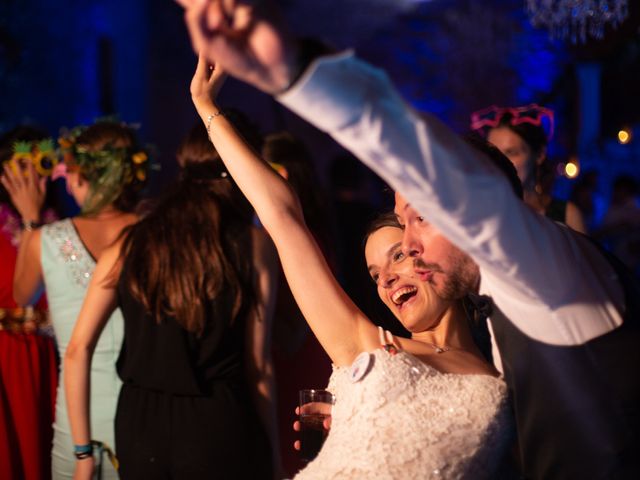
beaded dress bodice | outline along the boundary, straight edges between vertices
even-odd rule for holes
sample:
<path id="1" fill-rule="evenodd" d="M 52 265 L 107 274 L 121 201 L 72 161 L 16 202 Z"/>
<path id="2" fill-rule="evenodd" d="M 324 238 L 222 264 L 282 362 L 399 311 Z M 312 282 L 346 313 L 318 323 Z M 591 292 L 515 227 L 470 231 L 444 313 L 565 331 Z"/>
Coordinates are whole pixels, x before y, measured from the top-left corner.
<path id="1" fill-rule="evenodd" d="M 45 285 L 48 296 L 50 310 L 59 350 L 60 356 L 63 357 L 90 282 L 96 262 L 84 245 L 70 218 L 43 226 L 41 240 L 41 260 Z M 115 364 L 121 347 L 123 335 L 123 322 L 120 310 L 116 309 L 101 335 L 95 350 L 93 360 L 94 364 L 103 355 L 111 370 Z"/>
<path id="2" fill-rule="evenodd" d="M 337 397 L 332 412 L 332 428 L 319 455 L 294 478 L 300 480 L 340 478 L 345 479 L 427 479 L 490 478 L 512 437 L 512 424 L 507 402 L 506 386 L 502 380 L 485 375 L 442 374 L 405 351 L 392 355 L 380 349 L 372 353 L 368 373 L 357 382 L 352 382 L 350 367 L 335 367 L 328 388 Z"/>

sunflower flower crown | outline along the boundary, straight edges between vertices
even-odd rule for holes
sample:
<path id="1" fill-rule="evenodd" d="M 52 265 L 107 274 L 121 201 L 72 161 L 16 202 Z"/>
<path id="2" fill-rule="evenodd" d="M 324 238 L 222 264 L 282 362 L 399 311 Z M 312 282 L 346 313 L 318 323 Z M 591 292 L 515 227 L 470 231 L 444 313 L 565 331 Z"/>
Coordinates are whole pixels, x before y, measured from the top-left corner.
<path id="1" fill-rule="evenodd" d="M 56 145 L 53 139 L 49 138 L 38 141 L 19 141 L 14 143 L 12 157 L 3 163 L 18 173 L 23 163 L 32 163 L 39 176 L 56 178 L 65 176 L 67 171 L 78 171 L 90 184 L 89 194 L 82 207 L 82 211 L 87 214 L 94 213 L 116 200 L 126 188 L 133 191 L 141 190 L 145 184 L 151 167 L 147 152 L 139 147 L 118 147 L 110 143 L 105 144 L 100 150 L 91 149 L 84 145 L 77 143 L 77 138 L 89 127 L 79 126 L 62 133 Z M 132 129 L 132 126 L 121 123 L 124 127 Z M 106 123 L 112 119 L 104 119 Z"/>

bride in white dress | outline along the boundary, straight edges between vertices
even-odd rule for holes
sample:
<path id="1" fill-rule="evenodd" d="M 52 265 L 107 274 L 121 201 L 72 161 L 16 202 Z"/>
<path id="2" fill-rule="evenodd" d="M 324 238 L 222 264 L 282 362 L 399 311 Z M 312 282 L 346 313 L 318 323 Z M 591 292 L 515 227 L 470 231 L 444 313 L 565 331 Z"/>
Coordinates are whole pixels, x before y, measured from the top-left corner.
<path id="1" fill-rule="evenodd" d="M 396 479 L 421 478 L 492 478 L 509 439 L 511 421 L 505 402 L 505 386 L 501 380 L 487 374 L 446 374 L 406 351 L 387 347 L 359 356 L 355 363 L 361 368 L 335 367 L 328 388 L 338 399 L 332 410 L 332 429 L 319 455 L 295 479 L 357 478 Z M 396 256 L 396 268 L 391 276 L 397 283 L 396 287 L 412 285 L 410 261 L 405 262 L 397 250 L 404 234 L 393 217 L 382 217 L 367 238 L 365 253 L 370 270 L 375 277 L 386 256 Z M 432 349 L 444 360 L 454 349 L 433 344 Z M 391 338 L 387 332 L 380 344 L 396 344 L 404 340 Z"/>
<path id="2" fill-rule="evenodd" d="M 328 389 L 336 395 L 331 430 L 319 455 L 297 475 L 296 479 L 356 479 L 491 478 L 511 436 L 505 386 L 495 370 L 482 356 L 472 339 L 461 301 L 442 298 L 432 289 L 432 276 L 416 273 L 411 259 L 402 253 L 402 232 L 393 222 L 374 231 L 367 240 L 365 252 L 368 267 L 381 299 L 412 334 L 411 340 L 380 335 L 378 329 L 353 303 L 338 284 L 305 223 L 296 196 L 286 182 L 250 149 L 229 123 L 213 100 L 222 84 L 223 76 L 217 69 L 211 70 L 202 56 L 191 84 L 192 100 L 210 135 L 211 140 L 235 181 L 252 204 L 275 244 L 290 288 L 307 322 L 335 365 Z"/>

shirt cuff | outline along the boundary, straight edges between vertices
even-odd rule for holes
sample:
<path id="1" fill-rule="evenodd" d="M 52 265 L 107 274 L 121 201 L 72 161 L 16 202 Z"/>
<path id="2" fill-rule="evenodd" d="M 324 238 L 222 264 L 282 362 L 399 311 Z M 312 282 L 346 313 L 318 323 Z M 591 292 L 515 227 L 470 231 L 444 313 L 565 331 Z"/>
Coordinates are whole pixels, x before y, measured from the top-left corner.
<path id="1" fill-rule="evenodd" d="M 322 130 L 330 132 L 349 122 L 362 109 L 362 80 L 367 77 L 356 74 L 357 70 L 364 67 L 373 68 L 357 59 L 352 49 L 320 57 L 311 62 L 305 71 L 295 84 L 276 98 L 281 104 Z M 358 77 L 359 81 L 354 81 L 354 77 Z"/>

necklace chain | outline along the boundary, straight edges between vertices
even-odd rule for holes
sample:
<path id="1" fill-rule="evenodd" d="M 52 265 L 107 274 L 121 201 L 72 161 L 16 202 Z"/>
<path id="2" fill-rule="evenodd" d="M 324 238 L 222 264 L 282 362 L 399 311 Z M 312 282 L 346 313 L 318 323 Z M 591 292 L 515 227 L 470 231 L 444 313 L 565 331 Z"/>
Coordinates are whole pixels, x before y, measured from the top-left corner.
<path id="1" fill-rule="evenodd" d="M 437 354 L 439 354 L 447 352 L 451 350 L 451 347 L 445 346 L 439 346 L 433 343 L 428 342 L 424 342 L 426 343 L 434 348 Z"/>

